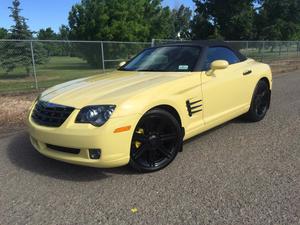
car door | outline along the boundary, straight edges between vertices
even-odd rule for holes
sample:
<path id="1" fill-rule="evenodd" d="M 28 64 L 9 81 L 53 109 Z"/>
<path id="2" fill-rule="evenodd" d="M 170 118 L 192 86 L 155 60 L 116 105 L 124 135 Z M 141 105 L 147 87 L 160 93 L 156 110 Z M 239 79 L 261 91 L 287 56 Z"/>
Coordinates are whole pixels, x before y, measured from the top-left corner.
<path id="1" fill-rule="evenodd" d="M 245 67 L 245 63 L 240 61 L 239 57 L 230 49 L 225 47 L 211 47 L 207 49 L 206 58 L 204 66 L 204 71 L 201 76 L 202 80 L 203 104 L 203 115 L 205 124 L 214 124 L 221 123 L 235 117 L 245 109 L 247 104 L 243 92 L 243 70 Z M 210 73 L 209 72 L 211 63 L 216 60 L 228 60 L 229 66 L 225 69 L 216 70 Z"/>

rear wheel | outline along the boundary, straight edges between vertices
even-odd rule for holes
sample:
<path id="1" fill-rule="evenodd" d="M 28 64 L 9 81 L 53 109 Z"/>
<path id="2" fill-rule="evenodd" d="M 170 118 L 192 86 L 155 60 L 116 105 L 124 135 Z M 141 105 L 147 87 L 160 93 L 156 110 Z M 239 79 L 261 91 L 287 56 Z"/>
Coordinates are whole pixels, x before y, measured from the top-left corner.
<path id="1" fill-rule="evenodd" d="M 159 170 L 165 167 L 172 162 L 181 148 L 182 144 L 182 133 L 181 128 L 179 122 L 175 119 L 173 115 L 166 111 L 158 109 L 155 109 L 148 112 L 143 116 L 139 122 L 136 127 L 132 138 L 130 160 L 130 165 L 137 170 L 141 172 L 151 172 Z"/>
<path id="2" fill-rule="evenodd" d="M 256 122 L 261 121 L 265 116 L 268 110 L 270 105 L 271 93 L 268 83 L 265 81 L 261 80 L 257 85 L 253 96 L 250 108 L 246 116 L 249 121 Z"/>

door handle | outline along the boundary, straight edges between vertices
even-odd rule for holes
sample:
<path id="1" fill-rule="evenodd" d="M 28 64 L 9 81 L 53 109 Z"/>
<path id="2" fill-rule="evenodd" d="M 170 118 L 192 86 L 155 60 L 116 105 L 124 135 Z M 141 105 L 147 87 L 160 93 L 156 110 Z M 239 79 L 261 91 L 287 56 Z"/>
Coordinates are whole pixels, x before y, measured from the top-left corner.
<path id="1" fill-rule="evenodd" d="M 243 73 L 244 76 L 249 75 L 252 73 L 252 70 L 248 70 Z"/>

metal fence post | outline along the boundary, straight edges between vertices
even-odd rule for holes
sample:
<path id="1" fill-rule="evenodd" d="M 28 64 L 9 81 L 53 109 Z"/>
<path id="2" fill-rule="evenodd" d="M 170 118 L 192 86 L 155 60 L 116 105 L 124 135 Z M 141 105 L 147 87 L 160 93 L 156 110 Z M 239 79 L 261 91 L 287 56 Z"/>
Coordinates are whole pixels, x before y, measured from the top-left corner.
<path id="1" fill-rule="evenodd" d="M 151 43 L 151 47 L 154 47 L 155 45 L 155 39 L 152 39 Z"/>
<path id="2" fill-rule="evenodd" d="M 104 48 L 103 41 L 101 41 L 101 51 L 102 63 L 102 67 L 104 73 L 105 71 L 105 65 L 104 52 Z"/>
<path id="3" fill-rule="evenodd" d="M 279 42 L 279 56 L 281 56 L 282 46 L 282 42 Z"/>
<path id="4" fill-rule="evenodd" d="M 261 59 L 261 62 L 263 62 L 264 58 L 264 53 L 265 45 L 265 41 L 263 41 L 262 44 Z"/>
<path id="5" fill-rule="evenodd" d="M 37 91 L 38 89 L 38 84 L 36 72 L 35 58 L 34 55 L 33 43 L 31 40 L 30 45 L 31 49 L 32 63 L 34 77 L 35 83 L 35 87 Z"/>
<path id="6" fill-rule="evenodd" d="M 248 57 L 249 53 L 248 54 L 249 48 L 249 41 L 246 41 L 246 57 Z"/>
<path id="7" fill-rule="evenodd" d="M 297 57 L 299 57 L 299 52 L 300 48 L 299 50 L 300 46 L 300 42 L 297 42 Z"/>

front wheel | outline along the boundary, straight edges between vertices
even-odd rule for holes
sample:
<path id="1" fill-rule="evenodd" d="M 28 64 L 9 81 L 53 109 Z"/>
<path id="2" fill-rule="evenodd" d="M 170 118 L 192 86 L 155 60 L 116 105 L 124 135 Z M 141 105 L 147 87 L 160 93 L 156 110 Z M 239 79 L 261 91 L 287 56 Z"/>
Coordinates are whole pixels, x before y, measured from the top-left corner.
<path id="1" fill-rule="evenodd" d="M 269 86 L 267 82 L 263 80 L 261 80 L 257 85 L 253 96 L 250 108 L 246 116 L 247 119 L 252 122 L 257 122 L 262 120 L 265 116 L 268 110 L 270 105 L 271 93 Z"/>
<path id="2" fill-rule="evenodd" d="M 171 163 L 174 159 L 182 146 L 182 131 L 179 122 L 175 119 L 173 115 L 168 112 L 164 110 L 159 109 L 155 109 L 149 111 L 141 118 L 136 127 L 132 139 L 131 146 L 130 161 L 130 165 L 135 169 L 141 172 L 153 172 L 161 169 L 165 167 Z"/>

